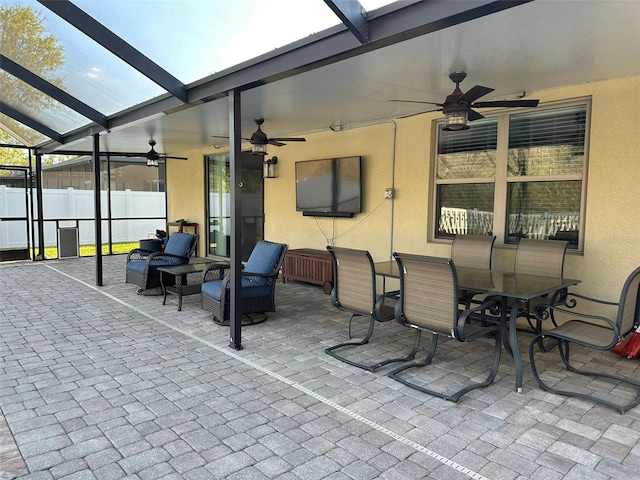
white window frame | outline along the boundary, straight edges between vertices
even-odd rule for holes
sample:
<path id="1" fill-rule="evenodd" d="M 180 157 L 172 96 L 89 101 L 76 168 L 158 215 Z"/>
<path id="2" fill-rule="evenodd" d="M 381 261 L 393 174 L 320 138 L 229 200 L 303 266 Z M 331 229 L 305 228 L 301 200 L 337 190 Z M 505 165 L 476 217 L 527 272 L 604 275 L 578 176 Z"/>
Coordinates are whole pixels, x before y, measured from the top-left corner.
<path id="1" fill-rule="evenodd" d="M 584 161 L 581 174 L 540 176 L 507 176 L 509 137 L 509 119 L 511 115 L 526 112 L 532 109 L 503 109 L 494 113 L 481 112 L 487 118 L 497 118 L 498 123 L 496 153 L 496 167 L 495 178 L 475 178 L 437 179 L 438 136 L 443 120 L 437 120 L 433 122 L 432 128 L 431 189 L 431 202 L 428 240 L 438 242 L 451 242 L 450 238 L 438 237 L 437 232 L 440 215 L 437 198 L 439 185 L 494 183 L 494 193 L 493 233 L 496 237 L 495 245 L 515 247 L 515 244 L 505 242 L 507 223 L 508 184 L 513 182 L 570 181 L 581 181 L 581 192 L 578 246 L 567 251 L 576 252 L 584 252 L 585 222 L 585 215 L 587 196 L 587 177 L 590 141 L 591 97 L 583 97 L 574 99 L 546 103 L 535 108 L 548 110 L 579 105 L 586 105 Z M 473 128 L 472 121 L 469 126 Z"/>

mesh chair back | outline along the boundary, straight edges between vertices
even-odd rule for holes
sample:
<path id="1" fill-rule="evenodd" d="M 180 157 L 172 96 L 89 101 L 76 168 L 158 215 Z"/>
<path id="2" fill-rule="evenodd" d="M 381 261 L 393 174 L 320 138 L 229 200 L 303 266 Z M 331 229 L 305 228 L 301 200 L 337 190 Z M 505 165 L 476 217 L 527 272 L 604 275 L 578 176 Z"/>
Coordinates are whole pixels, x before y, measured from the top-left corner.
<path id="1" fill-rule="evenodd" d="M 334 259 L 335 282 L 332 294 L 332 300 L 337 307 L 365 315 L 373 315 L 376 300 L 375 273 L 373 260 L 368 251 L 327 246 L 327 249 Z"/>
<path id="2" fill-rule="evenodd" d="M 491 269 L 492 250 L 496 237 L 485 235 L 455 235 L 451 249 L 451 257 L 457 267 L 465 267 L 487 269 Z"/>
<path id="3" fill-rule="evenodd" d="M 640 267 L 637 267 L 626 280 L 621 293 L 617 322 L 620 335 L 625 335 L 640 324 Z"/>
<path id="4" fill-rule="evenodd" d="M 457 278 L 454 265 L 450 259 L 394 253 L 400 271 L 401 313 L 404 322 L 434 333 L 452 336 L 458 313 Z"/>
<path id="5" fill-rule="evenodd" d="M 514 271 L 520 273 L 552 277 L 563 277 L 563 272 L 565 255 L 568 243 L 567 241 L 547 240 L 541 240 L 522 238 L 518 244 L 516 252 Z"/>

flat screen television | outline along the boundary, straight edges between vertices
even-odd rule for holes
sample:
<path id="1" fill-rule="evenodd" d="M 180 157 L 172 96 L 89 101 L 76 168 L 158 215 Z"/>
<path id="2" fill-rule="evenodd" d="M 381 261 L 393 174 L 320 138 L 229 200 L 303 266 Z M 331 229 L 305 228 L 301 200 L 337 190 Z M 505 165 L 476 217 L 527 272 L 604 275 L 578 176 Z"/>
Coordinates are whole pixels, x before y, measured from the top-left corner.
<path id="1" fill-rule="evenodd" d="M 361 156 L 351 156 L 316 160 L 300 161 L 295 163 L 296 177 L 296 210 L 307 216 L 350 217 L 362 211 L 361 190 Z"/>

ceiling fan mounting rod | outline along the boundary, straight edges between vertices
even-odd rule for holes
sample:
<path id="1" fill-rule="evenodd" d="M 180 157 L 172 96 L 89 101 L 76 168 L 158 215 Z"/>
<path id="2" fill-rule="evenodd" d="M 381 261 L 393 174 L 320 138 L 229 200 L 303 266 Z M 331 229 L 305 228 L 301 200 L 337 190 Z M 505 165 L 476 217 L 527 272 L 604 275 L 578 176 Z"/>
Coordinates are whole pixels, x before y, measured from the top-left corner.
<path id="1" fill-rule="evenodd" d="M 456 88 L 459 88 L 459 83 L 460 83 L 466 78 L 467 74 L 464 72 L 454 72 L 449 75 L 449 78 L 456 84 Z"/>

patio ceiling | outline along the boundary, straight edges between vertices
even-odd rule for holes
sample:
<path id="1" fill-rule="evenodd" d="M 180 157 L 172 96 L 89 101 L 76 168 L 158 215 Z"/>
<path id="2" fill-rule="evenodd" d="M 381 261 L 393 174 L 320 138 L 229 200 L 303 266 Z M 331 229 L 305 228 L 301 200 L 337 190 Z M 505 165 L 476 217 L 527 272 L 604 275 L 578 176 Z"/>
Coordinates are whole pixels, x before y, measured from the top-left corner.
<path id="1" fill-rule="evenodd" d="M 102 152 L 147 152 L 150 137 L 157 141 L 156 150 L 171 155 L 190 149 L 225 144 L 225 140 L 213 136 L 229 136 L 229 90 L 241 90 L 242 136 L 247 137 L 255 130 L 254 117 L 265 117 L 264 130 L 272 137 L 304 135 L 338 125 L 355 126 L 432 110 L 429 105 L 389 102 L 399 98 L 440 103 L 454 88 L 447 74 L 463 70 L 469 75 L 460 87 L 464 92 L 477 83 L 496 89 L 481 100 L 505 98 L 526 92 L 527 99 L 542 90 L 640 74 L 640 38 L 637 34 L 640 6 L 637 1 L 401 1 L 373 9 L 364 16 L 347 8 L 359 4 L 351 0 L 313 0 L 301 10 L 292 10 L 302 2 L 265 2 L 248 0 L 229 2 L 241 10 L 225 12 L 218 2 L 201 1 L 183 2 L 113 2 L 25 0 L 3 2 L 2 6 L 25 5 L 41 10 L 47 31 L 63 42 L 66 58 L 60 88 L 33 74 L 30 64 L 21 64 L 6 44 L 2 48 L 2 73 L 26 91 L 36 88 L 56 99 L 48 109 L 30 111 L 5 92 L 0 92 L 0 125 L 15 134 L 10 122 L 17 120 L 27 133 L 16 137 L 46 153 L 57 151 L 91 152 L 93 133 L 99 133 Z M 233 17 L 235 38 L 225 31 L 222 43 L 208 32 L 222 29 Z M 361 0 L 363 8 L 381 5 Z M 194 47 L 186 47 L 191 37 L 198 40 Z M 205 17 L 204 24 L 189 23 Z"/>

